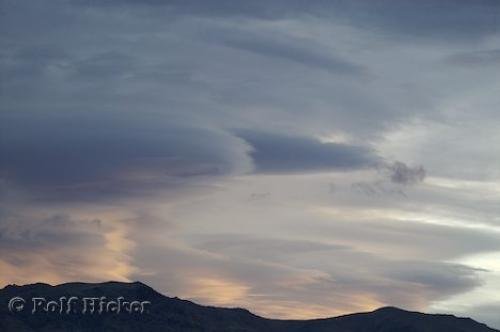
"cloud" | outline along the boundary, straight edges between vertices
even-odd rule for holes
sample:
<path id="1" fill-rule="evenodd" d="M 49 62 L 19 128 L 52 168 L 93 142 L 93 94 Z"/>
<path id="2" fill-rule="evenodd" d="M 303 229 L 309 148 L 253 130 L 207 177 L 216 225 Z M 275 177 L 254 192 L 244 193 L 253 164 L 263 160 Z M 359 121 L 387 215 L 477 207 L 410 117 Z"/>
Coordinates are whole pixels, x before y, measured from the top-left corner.
<path id="1" fill-rule="evenodd" d="M 346 16 L 351 23 L 362 27 L 379 29 L 380 33 L 392 36 L 403 36 L 415 38 L 419 40 L 438 40 L 448 42 L 458 42 L 480 38 L 495 34 L 499 24 L 493 13 L 499 9 L 498 1 L 491 0 L 483 0 L 476 2 L 472 5 L 464 3 L 458 0 L 447 0 L 438 2 L 430 0 L 416 2 L 409 0 L 399 1 L 385 0 L 383 1 L 355 1 L 346 3 L 345 10 L 340 16 Z M 369 10 L 375 14 L 367 17 L 363 14 L 364 10 Z"/>
<path id="2" fill-rule="evenodd" d="M 441 298 L 460 305 L 455 296 L 476 287 L 477 294 L 494 293 L 496 288 L 483 283 L 486 274 L 467 266 L 450 263 L 471 254 L 499 251 L 499 178 L 498 75 L 495 42 L 498 36 L 498 1 L 388 1 L 162 1 L 158 0 L 46 1 L 7 1 L 2 7 L 0 65 L 2 75 L 0 113 L 0 206 L 20 214 L 1 215 L 2 282 L 67 281 L 78 279 L 140 279 L 173 296 L 188 296 L 207 303 L 244 306 L 273 317 L 317 317 L 370 309 L 389 304 L 424 310 Z"/>
<path id="3" fill-rule="evenodd" d="M 382 195 L 390 195 L 398 197 L 407 197 L 406 193 L 400 188 L 395 188 L 392 186 L 388 186 L 385 181 L 377 181 L 373 182 L 356 182 L 351 185 L 351 189 L 356 192 L 369 196 Z"/>
<path id="4" fill-rule="evenodd" d="M 417 184 L 421 182 L 425 179 L 426 175 L 426 171 L 423 166 L 419 166 L 411 167 L 400 161 L 397 161 L 387 166 L 387 170 L 389 171 L 389 177 L 392 182 L 397 184 L 408 185 L 412 185 Z"/>
<path id="5" fill-rule="evenodd" d="M 336 143 L 323 143 L 318 140 L 312 138 L 297 136 L 291 136 L 274 133 L 269 133 L 246 130 L 236 132 L 253 148 L 250 154 L 255 164 L 257 172 L 270 173 L 305 172 L 331 170 L 353 170 L 373 167 L 378 163 L 379 159 L 372 150 L 366 147 Z"/>
<path id="6" fill-rule="evenodd" d="M 0 153 L 3 157 L 0 172 L 9 185 L 24 187 L 35 192 L 40 189 L 45 195 L 55 194 L 60 200 L 74 193 L 96 195 L 130 193 L 144 186 L 153 188 L 163 183 L 167 187 L 181 180 L 187 180 L 191 177 L 218 176 L 226 174 L 246 172 L 252 168 L 251 163 L 246 154 L 247 146 L 238 139 L 222 131 L 179 125 L 172 123 L 157 123 L 154 119 L 148 120 L 132 115 L 100 114 L 98 120 L 90 114 L 74 113 L 69 117 L 55 112 L 42 116 L 31 114 L 27 116 L 23 115 L 4 114 L 1 127 L 2 133 L 2 140 L 0 144 Z"/>
<path id="7" fill-rule="evenodd" d="M 24 250 L 28 248 L 33 251 L 41 249 L 54 249 L 50 246 L 66 246 L 77 245 L 82 243 L 91 246 L 101 246 L 104 244 L 99 234 L 101 221 L 97 219 L 78 222 L 63 215 L 55 215 L 42 220 L 31 220 L 17 216 L 4 216 L 0 228 L 0 245 L 3 250 Z"/>
<path id="8" fill-rule="evenodd" d="M 21 213 L 4 213 L 0 222 L 0 249 L 2 253 L 0 264 L 2 271 L 0 278 L 0 284 L 18 283 L 23 284 L 44 281 L 54 283 L 59 283 L 74 280 L 86 281 L 115 280 L 128 281 L 127 277 L 133 270 L 128 250 L 129 242 L 126 240 L 123 225 L 117 224 L 110 220 L 77 218 L 64 215 L 50 215 L 45 218 L 36 216 L 24 208 Z"/>
<path id="9" fill-rule="evenodd" d="M 306 40 L 300 39 L 284 41 L 277 39 L 270 39 L 269 37 L 248 34 L 242 35 L 237 38 L 233 37 L 222 41 L 222 44 L 229 47 L 267 57 L 287 60 L 295 63 L 314 68 L 325 70 L 333 74 L 348 75 L 366 75 L 366 70 L 361 66 L 342 59 L 328 51 L 324 46 L 312 44 Z"/>
<path id="10" fill-rule="evenodd" d="M 446 62 L 459 66 L 463 66 L 467 67 L 471 66 L 475 68 L 479 66 L 492 66 L 500 64 L 500 49 L 492 49 L 488 50 L 483 50 L 472 52 L 463 52 L 454 54 L 446 58 Z"/>
<path id="11" fill-rule="evenodd" d="M 283 261 L 287 257 L 291 258 L 295 255 L 306 254 L 310 254 L 316 252 L 328 252 L 340 250 L 347 250 L 348 247 L 340 245 L 320 243 L 314 241 L 271 238 L 259 237 L 250 235 L 232 234 L 221 234 L 219 235 L 209 235 L 196 237 L 191 241 L 194 241 L 194 246 L 198 249 L 213 252 L 223 253 L 228 256 L 235 257 L 250 257 L 254 259 L 264 258 L 268 261 Z"/>
<path id="12" fill-rule="evenodd" d="M 481 280 L 477 274 L 480 270 L 471 268 L 464 265 L 456 264 L 447 264 L 431 262 L 421 262 L 405 261 L 400 269 L 387 272 L 393 278 L 407 282 L 413 282 L 419 284 L 426 285 L 429 290 L 434 293 L 443 296 L 448 296 L 463 292 L 475 288 L 481 284 Z"/>
<path id="13" fill-rule="evenodd" d="M 440 199 L 429 195 L 417 196 L 414 191 L 433 190 L 425 186 L 409 187 L 411 200 L 400 200 L 389 197 L 350 199 L 351 192 L 344 190 L 353 177 L 340 174 L 324 174 L 290 174 L 245 176 L 219 184 L 219 190 L 200 197 L 190 197 L 160 213 L 173 217 L 175 224 L 183 225 L 175 231 L 153 230 L 159 241 L 153 241 L 146 232 L 138 242 L 145 243 L 135 252 L 140 271 L 156 271 L 148 275 L 135 274 L 134 278 L 141 278 L 170 294 L 180 294 L 204 303 L 247 307 L 258 313 L 274 317 L 317 317 L 366 310 L 389 304 L 423 311 L 432 303 L 477 289 L 484 285 L 481 269 L 451 262 L 466 255 L 496 251 L 500 245 L 498 233 L 485 229 L 438 224 L 444 217 L 436 212 L 442 209 L 437 207 L 424 213 L 422 207 Z M 249 202 L 248 196 L 257 189 L 273 192 L 264 200 Z M 327 178 L 336 182 L 337 190 L 332 194 L 327 191 Z M 226 286 L 228 291 L 219 297 L 216 293 Z M 323 209 L 318 208 L 319 201 L 325 204 Z M 355 173 L 360 177 L 369 171 Z"/>
<path id="14" fill-rule="evenodd" d="M 445 0 L 437 2 L 430 0 L 416 2 L 409 0 L 386 0 L 373 2 L 366 0 L 344 1 L 340 0 L 328 1 L 312 1 L 303 0 L 295 1 L 277 0 L 271 1 L 259 0 L 241 4 L 228 0 L 219 0 L 208 2 L 201 0 L 177 1 L 144 0 L 139 5 L 154 6 L 156 10 L 163 7 L 166 13 L 174 13 L 178 15 L 189 15 L 218 18 L 237 17 L 268 20 L 280 20 L 305 16 L 339 20 L 346 24 L 357 26 L 369 30 L 376 30 L 387 37 L 401 36 L 452 42 L 482 38 L 496 33 L 499 25 L 496 14 L 499 8 L 498 2 L 494 0 L 482 0 L 471 3 L 467 3 L 457 0 Z M 105 1 L 81 0 L 82 4 L 97 6 L 105 5 L 134 6 L 138 2 L 127 0 L 109 0 Z"/>
<path id="15" fill-rule="evenodd" d="M 71 64 L 74 75 L 79 78 L 87 78 L 94 79 L 98 77 L 101 79 L 112 77 L 124 78 L 134 72 L 134 71 L 139 65 L 134 57 L 118 52 L 109 51 L 107 52 L 96 54 Z"/>
<path id="16" fill-rule="evenodd" d="M 203 303 L 246 307 L 257 313 L 267 316 L 284 318 L 299 317 L 317 317 L 365 310 L 388 303 L 414 309 L 418 309 L 435 300 L 447 297 L 458 292 L 464 292 L 480 285 L 475 270 L 465 266 L 414 260 L 410 262 L 367 254 L 351 248 L 318 242 L 313 243 L 299 239 L 257 238 L 239 234 L 207 236 L 206 243 L 201 235 L 196 240 L 201 242 L 193 248 L 178 244 L 143 246 L 138 254 L 140 266 L 145 269 L 152 264 L 169 267 L 160 269 L 156 274 L 141 277 L 168 293 L 174 292 Z"/>
<path id="17" fill-rule="evenodd" d="M 372 139 L 386 128 L 407 120 L 416 109 L 422 117 L 435 114 L 431 91 L 441 90 L 428 84 L 429 80 L 414 72 L 406 62 L 407 56 L 398 46 L 404 39 L 381 41 L 379 33 L 370 28 L 360 28 L 358 23 L 368 21 L 378 15 L 389 15 L 387 11 L 360 10 L 372 14 L 359 20 L 349 15 L 358 15 L 358 10 L 343 11 L 346 2 L 333 5 L 298 2 L 293 4 L 271 1 L 247 4 L 191 2 L 159 2 L 157 7 L 128 1 L 111 1 L 107 3 L 123 6 L 123 10 L 114 10 L 95 1 L 86 11 L 73 3 L 59 2 L 37 7 L 28 1 L 19 1 L 15 7 L 8 6 L 4 24 L 9 25 L 11 31 L 4 40 L 2 71 L 8 74 L 3 86 L 3 106 L 13 112 L 51 112 L 55 110 L 99 113 L 103 110 L 123 114 L 123 110 L 165 116 L 163 121 L 209 123 L 220 128 L 241 127 L 242 120 L 251 127 L 273 132 L 278 125 L 308 136 L 339 131 L 349 132 L 353 137 Z M 244 7 L 280 14 L 284 10 L 294 15 L 274 21 L 260 20 Z M 234 10 L 248 15 L 246 20 L 234 20 Z M 303 9 L 318 7 L 316 16 L 305 15 Z M 429 64 L 423 55 L 418 66 L 429 69 Z M 347 21 L 334 16 L 345 11 Z M 359 2 L 358 7 L 372 6 L 371 2 Z M 44 30 L 43 38 L 34 38 L 36 32 Z M 410 91 L 403 88 L 410 83 L 414 85 Z M 405 68 L 409 70 L 408 75 L 399 75 Z M 332 12 L 334 17 L 324 16 Z"/>

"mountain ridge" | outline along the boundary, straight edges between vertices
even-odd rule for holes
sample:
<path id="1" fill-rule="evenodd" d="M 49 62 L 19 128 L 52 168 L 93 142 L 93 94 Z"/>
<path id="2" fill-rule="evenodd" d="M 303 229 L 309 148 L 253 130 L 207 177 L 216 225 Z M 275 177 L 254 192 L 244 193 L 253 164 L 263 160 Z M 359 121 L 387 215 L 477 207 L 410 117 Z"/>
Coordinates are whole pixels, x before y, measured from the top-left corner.
<path id="1" fill-rule="evenodd" d="M 165 296 L 140 281 L 128 282 L 109 281 L 101 283 L 70 282 L 57 285 L 38 283 L 23 285 L 7 285 L 0 290 L 0 331 L 10 332 L 67 331 L 104 331 L 193 332 L 197 331 L 216 332 L 369 332 L 432 332 L 436 331 L 461 332 L 500 332 L 470 318 L 453 316 L 448 314 L 428 314 L 406 310 L 389 306 L 380 308 L 370 312 L 355 313 L 334 317 L 305 320 L 290 320 L 264 318 L 255 314 L 244 308 L 226 308 L 200 305 L 188 300 Z M 18 299 L 16 303 L 10 303 L 14 298 Z M 115 312 L 121 304 L 121 311 Z M 91 306 L 94 311 L 90 312 Z"/>

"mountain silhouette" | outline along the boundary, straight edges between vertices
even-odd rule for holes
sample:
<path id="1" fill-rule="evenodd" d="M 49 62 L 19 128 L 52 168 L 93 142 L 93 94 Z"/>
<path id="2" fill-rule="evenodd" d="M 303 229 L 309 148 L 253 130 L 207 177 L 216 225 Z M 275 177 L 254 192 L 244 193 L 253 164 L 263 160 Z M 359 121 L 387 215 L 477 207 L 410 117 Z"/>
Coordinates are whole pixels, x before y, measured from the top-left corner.
<path id="1" fill-rule="evenodd" d="M 353 314 L 332 318 L 308 320 L 279 320 L 262 318 L 244 309 L 234 308 L 233 309 L 204 306 L 182 299 L 166 297 L 146 285 L 139 282 L 129 283 L 108 282 L 104 283 L 68 283 L 55 286 L 41 283 L 20 286 L 10 285 L 0 290 L 0 331 L 5 332 L 44 331 L 48 332 L 71 331 L 78 332 L 82 331 L 151 332 L 286 332 L 495 332 L 499 332 L 469 318 L 460 318 L 450 315 L 433 315 L 407 311 L 392 307 L 381 308 L 372 312 Z"/>

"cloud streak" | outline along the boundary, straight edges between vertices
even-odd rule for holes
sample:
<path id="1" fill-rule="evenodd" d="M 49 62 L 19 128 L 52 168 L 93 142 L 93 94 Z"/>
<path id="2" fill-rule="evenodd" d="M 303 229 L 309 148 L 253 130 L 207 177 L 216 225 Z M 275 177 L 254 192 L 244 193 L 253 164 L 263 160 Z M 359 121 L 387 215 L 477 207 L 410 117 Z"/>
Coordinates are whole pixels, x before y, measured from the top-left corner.
<path id="1" fill-rule="evenodd" d="M 312 138 L 304 137 L 297 137 L 272 133 L 247 131 L 238 131 L 238 135 L 244 139 L 251 145 L 252 149 L 250 153 L 255 163 L 258 172 L 269 173 L 304 172 L 334 170 L 355 170 L 370 167 L 374 167 L 380 160 L 371 149 L 366 147 L 345 144 L 333 143 L 323 143 Z"/>

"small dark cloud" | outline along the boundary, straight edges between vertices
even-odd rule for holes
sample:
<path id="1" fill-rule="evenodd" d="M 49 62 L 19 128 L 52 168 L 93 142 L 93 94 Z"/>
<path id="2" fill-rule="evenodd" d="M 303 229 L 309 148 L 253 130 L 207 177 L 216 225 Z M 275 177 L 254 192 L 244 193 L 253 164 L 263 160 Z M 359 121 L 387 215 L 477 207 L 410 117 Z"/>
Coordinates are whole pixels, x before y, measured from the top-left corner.
<path id="1" fill-rule="evenodd" d="M 237 132 L 237 135 L 244 139 L 254 149 L 249 153 L 253 159 L 257 172 L 270 173 L 305 172 L 327 170 L 350 170 L 361 169 L 375 166 L 379 160 L 378 156 L 370 149 L 366 147 L 353 145 L 334 143 L 325 143 L 313 138 L 297 136 L 291 136 L 247 130 Z"/>
<path id="2" fill-rule="evenodd" d="M 411 167 L 400 161 L 397 161 L 392 164 L 386 166 L 389 173 L 389 177 L 392 182 L 397 184 L 408 185 L 413 185 L 421 182 L 425 179 L 426 175 L 426 171 L 423 166 L 419 166 Z"/>
<path id="3" fill-rule="evenodd" d="M 351 190 L 357 193 L 372 197 L 384 195 L 388 195 L 396 197 L 407 198 L 407 193 L 403 190 L 405 186 L 411 186 L 421 183 L 426 178 L 426 169 L 421 165 L 412 167 L 400 161 L 396 161 L 392 163 L 381 163 L 376 167 L 383 178 L 376 181 L 359 181 L 351 184 Z"/>

